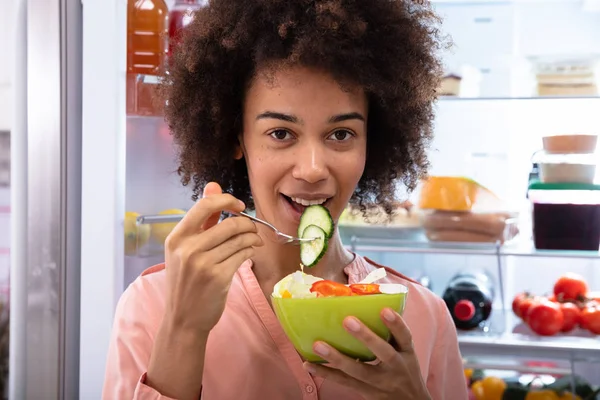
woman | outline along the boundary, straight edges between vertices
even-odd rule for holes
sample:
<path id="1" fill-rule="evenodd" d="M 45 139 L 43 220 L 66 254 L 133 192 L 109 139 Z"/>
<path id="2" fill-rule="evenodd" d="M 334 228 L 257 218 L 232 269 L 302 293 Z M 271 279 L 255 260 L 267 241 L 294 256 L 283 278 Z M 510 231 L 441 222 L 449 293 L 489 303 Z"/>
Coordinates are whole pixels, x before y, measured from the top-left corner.
<path id="1" fill-rule="evenodd" d="M 268 300 L 276 282 L 299 267 L 299 247 L 270 241 L 267 231 L 241 216 L 218 222 L 223 211 L 241 211 L 248 208 L 286 233 L 295 234 L 301 212 L 307 204 L 324 204 L 336 221 L 349 202 L 363 208 L 376 202 L 390 212 L 398 180 L 412 190 L 428 167 L 425 150 L 432 133 L 432 107 L 441 67 L 435 53 L 441 44 L 434 27 L 435 17 L 428 7 L 391 0 L 214 0 L 200 11 L 188 29 L 162 88 L 167 100 L 166 117 L 180 150 L 180 172 L 184 186 L 192 183 L 197 202 L 165 241 L 165 264 L 148 269 L 125 291 L 117 307 L 105 383 L 104 399 L 330 399 L 467 399 L 455 328 L 443 302 L 425 288 L 390 270 L 386 281 L 408 285 L 410 296 L 403 318 L 390 309 L 382 310 L 381 318 L 393 333 L 397 346 L 382 341 L 356 319 L 346 318 L 343 326 L 378 355 L 378 364 L 364 364 L 345 357 L 324 343 L 316 342 L 313 349 L 329 362 L 326 366 L 305 363 L 291 345 L 278 322 Z M 308 273 L 347 284 L 359 281 L 377 265 L 344 249 L 336 231 L 325 257 Z"/>

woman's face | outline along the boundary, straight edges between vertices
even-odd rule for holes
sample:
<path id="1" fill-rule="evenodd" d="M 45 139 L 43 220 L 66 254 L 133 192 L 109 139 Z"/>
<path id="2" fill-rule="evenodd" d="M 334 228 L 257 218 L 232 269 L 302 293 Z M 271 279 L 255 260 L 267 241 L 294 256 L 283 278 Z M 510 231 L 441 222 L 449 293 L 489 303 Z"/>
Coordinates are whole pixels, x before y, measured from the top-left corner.
<path id="1" fill-rule="evenodd" d="M 281 70 L 268 78 L 259 72 L 249 88 L 244 103 L 244 127 L 242 142 L 257 214 L 288 234 L 295 234 L 303 209 L 310 204 L 322 204 L 327 207 L 336 222 L 349 201 L 364 170 L 366 157 L 368 105 L 364 91 L 360 88 L 344 89 L 327 74 L 306 68 L 296 67 Z"/>

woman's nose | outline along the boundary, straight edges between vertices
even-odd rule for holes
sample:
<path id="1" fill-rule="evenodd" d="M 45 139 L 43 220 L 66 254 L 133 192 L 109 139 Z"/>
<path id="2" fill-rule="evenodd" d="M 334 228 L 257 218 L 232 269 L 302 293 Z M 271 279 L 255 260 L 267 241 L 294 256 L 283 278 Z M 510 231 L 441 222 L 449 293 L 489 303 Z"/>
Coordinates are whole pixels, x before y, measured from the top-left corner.
<path id="1" fill-rule="evenodd" d="M 322 144 L 310 143 L 298 148 L 295 165 L 292 174 L 294 178 L 305 181 L 309 183 L 315 183 L 327 179 L 329 175 L 329 170 L 326 158 L 326 152 Z"/>

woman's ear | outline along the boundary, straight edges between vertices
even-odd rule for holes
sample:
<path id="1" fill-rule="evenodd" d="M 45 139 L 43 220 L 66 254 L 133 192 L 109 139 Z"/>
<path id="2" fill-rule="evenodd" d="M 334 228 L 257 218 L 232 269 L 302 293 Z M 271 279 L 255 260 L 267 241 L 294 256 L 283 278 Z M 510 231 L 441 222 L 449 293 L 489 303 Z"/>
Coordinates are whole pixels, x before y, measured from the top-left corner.
<path id="1" fill-rule="evenodd" d="M 244 155 L 243 146 L 242 135 L 239 135 L 238 138 L 238 143 L 235 148 L 234 155 L 234 159 L 236 160 L 240 160 L 242 159 Z"/>
<path id="2" fill-rule="evenodd" d="M 240 160 L 243 158 L 243 154 L 241 146 L 237 145 L 235 150 L 234 153 L 234 159 L 236 160 Z"/>

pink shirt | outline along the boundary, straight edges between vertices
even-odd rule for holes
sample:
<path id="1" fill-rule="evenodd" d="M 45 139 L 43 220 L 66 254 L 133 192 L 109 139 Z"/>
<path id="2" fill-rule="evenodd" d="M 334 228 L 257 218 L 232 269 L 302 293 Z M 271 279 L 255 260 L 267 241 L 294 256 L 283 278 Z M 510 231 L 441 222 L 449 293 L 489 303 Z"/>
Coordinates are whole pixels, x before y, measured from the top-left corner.
<path id="1" fill-rule="evenodd" d="M 249 263 L 244 263 L 237 272 L 232 283 L 223 315 L 208 338 L 202 386 L 202 399 L 215 400 L 274 400 L 278 399 L 295 400 L 357 400 L 362 398 L 349 389 L 327 380 L 312 376 L 304 370 L 302 359 L 286 336 L 262 291 Z M 144 384 L 145 377 L 155 337 L 164 311 L 167 288 L 165 269 L 163 264 L 148 269 L 125 290 L 117 306 L 108 357 L 103 396 L 104 400 L 163 400 L 169 399 Z M 389 269 L 385 282 L 405 284 L 409 289 L 408 301 L 403 316 L 411 331 L 423 378 L 431 395 L 434 400 L 456 400 L 467 399 L 467 391 L 455 328 L 444 302 L 427 289 Z M 379 265 L 357 255 L 354 261 L 344 269 L 350 283 L 358 282 Z"/>

